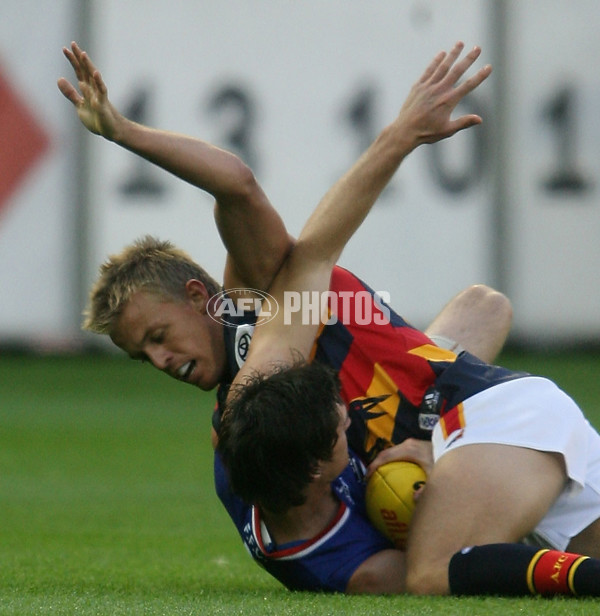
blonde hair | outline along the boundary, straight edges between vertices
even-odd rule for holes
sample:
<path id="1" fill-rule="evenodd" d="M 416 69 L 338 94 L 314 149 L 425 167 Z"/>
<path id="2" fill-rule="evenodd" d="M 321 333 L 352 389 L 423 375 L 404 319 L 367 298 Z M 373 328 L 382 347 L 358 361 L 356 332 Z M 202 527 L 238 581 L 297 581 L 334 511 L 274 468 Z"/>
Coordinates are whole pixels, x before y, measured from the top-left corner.
<path id="1" fill-rule="evenodd" d="M 204 269 L 197 264 L 183 251 L 177 248 L 170 241 L 163 241 L 151 236 L 144 236 L 125 248 L 119 253 L 111 256 L 100 266 L 98 279 L 90 291 L 87 307 L 84 312 L 83 329 L 101 334 L 109 334 L 116 320 L 133 294 L 141 290 L 147 291 L 171 299 L 182 300 L 185 296 L 185 284 L 192 279 L 197 279 L 205 285 L 210 296 L 219 291 L 219 285 Z"/>

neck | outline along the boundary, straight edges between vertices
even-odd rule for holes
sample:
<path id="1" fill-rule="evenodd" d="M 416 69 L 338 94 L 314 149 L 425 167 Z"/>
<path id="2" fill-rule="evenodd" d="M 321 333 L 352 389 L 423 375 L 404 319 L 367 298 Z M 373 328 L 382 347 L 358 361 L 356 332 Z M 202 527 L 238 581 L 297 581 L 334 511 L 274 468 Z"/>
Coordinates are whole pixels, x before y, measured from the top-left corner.
<path id="1" fill-rule="evenodd" d="M 319 534 L 332 522 L 338 511 L 340 502 L 332 492 L 329 484 L 312 483 L 307 492 L 305 504 L 291 508 L 282 514 L 276 514 L 261 509 L 262 518 L 273 540 L 279 545 L 295 541 L 307 540 Z"/>

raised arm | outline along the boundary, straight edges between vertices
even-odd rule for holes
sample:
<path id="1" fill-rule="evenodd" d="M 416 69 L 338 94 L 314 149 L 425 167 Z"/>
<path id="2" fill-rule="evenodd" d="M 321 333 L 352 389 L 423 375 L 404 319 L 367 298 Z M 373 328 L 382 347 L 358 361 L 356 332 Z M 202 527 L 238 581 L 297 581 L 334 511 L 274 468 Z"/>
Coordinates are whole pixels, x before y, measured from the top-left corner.
<path id="1" fill-rule="evenodd" d="M 429 65 L 418 82 L 414 84 L 395 121 L 382 131 L 378 137 L 346 175 L 333 186 L 310 217 L 299 238 L 303 243 L 310 244 L 310 252 L 315 259 L 327 258 L 335 262 L 349 239 L 359 226 L 380 194 L 396 171 L 405 156 L 421 144 L 436 142 L 451 136 L 460 131 L 482 122 L 481 118 L 474 114 L 465 115 L 453 120 L 450 115 L 458 103 L 491 74 L 491 65 L 486 65 L 473 76 L 458 85 L 459 80 L 480 55 L 480 47 L 474 47 L 462 60 L 456 62 L 465 45 L 458 42 L 449 53 L 440 52 Z"/>
<path id="2" fill-rule="evenodd" d="M 437 55 L 411 90 L 395 121 L 386 127 L 350 170 L 327 192 L 305 225 L 292 252 L 274 281 L 270 292 L 283 307 L 285 292 L 294 291 L 324 292 L 328 289 L 331 272 L 345 245 L 359 226 L 406 155 L 423 143 L 433 143 L 481 122 L 478 115 L 465 115 L 453 120 L 450 115 L 460 100 L 489 76 L 492 66 L 486 65 L 470 78 L 457 85 L 459 80 L 480 55 L 480 49 L 476 47 L 458 62 L 463 43 L 457 43 L 450 53 L 441 52 Z M 302 322 L 302 311 L 287 316 L 281 309 L 276 317 L 256 329 L 248 360 L 238 375 L 240 380 L 250 371 L 268 369 L 269 362 L 290 360 L 291 356 L 290 348 L 306 357 L 310 351 L 318 325 Z"/>
<path id="3" fill-rule="evenodd" d="M 63 52 L 73 68 L 78 84 L 78 90 L 65 78 L 58 79 L 58 86 L 63 95 L 73 104 L 82 123 L 91 132 L 101 136 L 144 158 L 189 183 L 213 195 L 216 200 L 214 215 L 219 231 L 228 253 L 224 282 L 226 287 L 246 287 L 267 289 L 293 243 L 293 238 L 289 237 L 282 221 L 257 182 L 250 168 L 237 156 L 199 139 L 142 125 L 127 119 L 109 101 L 107 88 L 100 72 L 94 65 L 86 52 L 73 42 L 70 48 L 63 48 Z"/>

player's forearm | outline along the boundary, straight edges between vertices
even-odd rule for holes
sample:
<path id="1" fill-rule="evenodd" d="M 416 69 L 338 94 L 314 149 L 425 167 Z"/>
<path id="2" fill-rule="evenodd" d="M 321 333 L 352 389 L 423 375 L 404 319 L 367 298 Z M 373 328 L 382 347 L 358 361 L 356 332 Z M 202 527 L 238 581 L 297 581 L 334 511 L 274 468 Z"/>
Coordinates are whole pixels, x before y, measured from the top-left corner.
<path id="1" fill-rule="evenodd" d="M 353 166 L 325 195 L 307 222 L 298 239 L 299 243 L 305 244 L 309 247 L 307 251 L 316 260 L 328 259 L 335 263 L 347 242 L 360 225 L 404 159 L 418 144 L 407 126 L 403 126 L 399 119 L 384 130 Z"/>
<path id="2" fill-rule="evenodd" d="M 328 289 L 332 269 L 346 242 L 360 224 L 404 157 L 415 145 L 395 123 L 381 133 L 379 137 L 343 178 L 335 184 L 319 204 L 302 231 L 296 244 L 275 278 L 269 291 L 277 304 L 285 307 L 255 330 L 248 358 L 236 377 L 233 383 L 243 382 L 246 375 L 256 371 L 269 371 L 274 361 L 294 361 L 295 357 L 308 357 L 319 326 L 319 319 L 305 319 L 303 311 L 286 311 L 286 295 L 293 291 L 301 296 L 305 291 L 319 296 Z"/>
<path id="3" fill-rule="evenodd" d="M 178 177 L 224 201 L 243 198 L 256 184 L 252 171 L 234 154 L 199 139 L 181 134 L 148 127 L 122 117 L 118 122 L 110 139 L 121 146 L 153 163 Z"/>
<path id="4" fill-rule="evenodd" d="M 345 176 L 334 185 L 319 204 L 302 231 L 296 244 L 277 275 L 269 291 L 279 305 L 285 306 L 286 293 L 293 292 L 300 294 L 308 292 L 319 296 L 328 289 L 332 268 L 347 241 L 358 227 L 403 159 L 417 145 L 396 122 L 386 128 Z M 293 361 L 295 353 L 308 358 L 319 324 L 319 320 L 305 319 L 302 311 L 288 311 L 284 309 L 258 328 L 254 334 L 249 356 L 237 379 L 246 370 L 265 370 L 271 361 Z"/>
<path id="5" fill-rule="evenodd" d="M 406 155 L 421 143 L 432 143 L 447 138 L 459 131 L 481 123 L 481 118 L 475 114 L 468 114 L 453 120 L 451 115 L 458 102 L 487 78 L 491 72 L 491 66 L 485 66 L 474 75 L 457 85 L 465 72 L 480 55 L 480 49 L 476 47 L 457 63 L 464 46 L 462 42 L 458 42 L 449 53 L 441 52 L 435 56 L 421 77 L 412 87 L 395 121 L 385 129 L 346 175 L 326 194 L 303 230 L 299 240 L 309 245 L 308 253 L 318 260 L 329 258 L 336 260 L 346 243 L 368 213 L 375 201 Z"/>
<path id="6" fill-rule="evenodd" d="M 79 92 L 64 76 L 56 82 L 60 91 L 73 105 L 82 124 L 91 132 L 116 143 L 216 197 L 220 208 L 243 206 L 255 202 L 260 205 L 265 198 L 251 171 L 237 156 L 201 140 L 172 132 L 151 128 L 127 119 L 113 106 L 108 97 L 108 89 L 100 73 L 86 52 L 73 42 L 69 48 L 63 48 L 63 52 L 74 70 L 79 86 Z"/>

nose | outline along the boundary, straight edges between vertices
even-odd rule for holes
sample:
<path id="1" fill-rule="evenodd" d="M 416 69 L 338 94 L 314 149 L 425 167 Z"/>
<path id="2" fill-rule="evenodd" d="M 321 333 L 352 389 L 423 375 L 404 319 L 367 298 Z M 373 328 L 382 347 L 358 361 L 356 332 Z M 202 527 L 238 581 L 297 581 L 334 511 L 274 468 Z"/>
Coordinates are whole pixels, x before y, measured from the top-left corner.
<path id="1" fill-rule="evenodd" d="M 169 352 L 165 349 L 161 347 L 155 346 L 154 347 L 146 349 L 145 353 L 154 367 L 162 371 L 166 371 L 171 363 L 171 356 Z"/>

